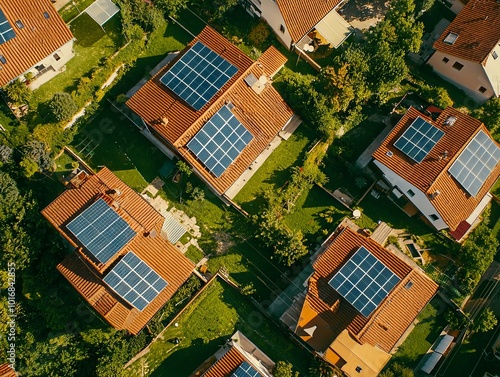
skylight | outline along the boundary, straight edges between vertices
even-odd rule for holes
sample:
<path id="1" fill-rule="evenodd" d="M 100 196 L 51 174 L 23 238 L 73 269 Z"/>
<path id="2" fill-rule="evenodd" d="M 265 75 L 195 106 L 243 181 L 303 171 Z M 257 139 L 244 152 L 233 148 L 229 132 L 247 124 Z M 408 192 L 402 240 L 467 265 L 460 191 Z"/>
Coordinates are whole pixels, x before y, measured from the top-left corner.
<path id="1" fill-rule="evenodd" d="M 453 45 L 457 39 L 459 35 L 460 34 L 458 34 L 451 32 L 445 37 L 444 42 L 445 43 Z"/>

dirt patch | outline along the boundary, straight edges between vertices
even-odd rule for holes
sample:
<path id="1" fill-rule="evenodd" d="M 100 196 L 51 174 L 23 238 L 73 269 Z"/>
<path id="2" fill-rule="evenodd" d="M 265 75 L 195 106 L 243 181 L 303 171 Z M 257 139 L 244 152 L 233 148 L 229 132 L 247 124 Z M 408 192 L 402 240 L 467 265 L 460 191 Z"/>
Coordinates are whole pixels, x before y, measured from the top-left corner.
<path id="1" fill-rule="evenodd" d="M 351 0 L 340 8 L 339 12 L 343 17 L 348 22 L 354 27 L 361 30 L 367 29 L 382 20 L 388 8 L 388 1 L 384 0 L 376 0 L 372 1 L 364 0 L 355 1 Z"/>
<path id="2" fill-rule="evenodd" d="M 213 235 L 213 236 L 216 241 L 217 245 L 216 253 L 219 255 L 225 254 L 229 249 L 235 245 L 235 243 L 232 239 L 232 238 L 233 237 L 226 233 L 222 232 L 218 232 Z"/>

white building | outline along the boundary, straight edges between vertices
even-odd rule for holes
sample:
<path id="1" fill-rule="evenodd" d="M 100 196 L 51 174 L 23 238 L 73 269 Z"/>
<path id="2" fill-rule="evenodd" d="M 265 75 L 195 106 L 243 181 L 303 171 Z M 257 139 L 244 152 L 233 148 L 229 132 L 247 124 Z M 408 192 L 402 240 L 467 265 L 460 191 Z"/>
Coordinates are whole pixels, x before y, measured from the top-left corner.
<path id="1" fill-rule="evenodd" d="M 33 77 L 30 87 L 33 89 L 46 82 L 63 70 L 63 66 L 74 56 L 72 48 L 74 39 L 73 35 L 52 4 L 50 0 L 5 0 L 0 3 L 0 86 L 3 86 L 17 78 L 31 72 Z"/>
<path id="2" fill-rule="evenodd" d="M 448 229 L 453 237 L 458 241 L 464 238 L 471 229 L 479 220 L 480 215 L 492 197 L 489 191 L 500 174 L 500 148 L 496 142 L 492 140 L 484 124 L 478 120 L 449 107 L 442 112 L 435 121 L 411 107 L 373 154 L 374 163 L 380 172 L 392 198 L 407 214 L 419 216 L 426 222 L 438 230 Z"/>
<path id="3" fill-rule="evenodd" d="M 478 0 L 468 2 L 432 47 L 436 50 L 427 63 L 433 67 L 435 72 L 464 91 L 477 102 L 481 103 L 494 96 L 500 97 L 500 4 L 497 0 Z"/>

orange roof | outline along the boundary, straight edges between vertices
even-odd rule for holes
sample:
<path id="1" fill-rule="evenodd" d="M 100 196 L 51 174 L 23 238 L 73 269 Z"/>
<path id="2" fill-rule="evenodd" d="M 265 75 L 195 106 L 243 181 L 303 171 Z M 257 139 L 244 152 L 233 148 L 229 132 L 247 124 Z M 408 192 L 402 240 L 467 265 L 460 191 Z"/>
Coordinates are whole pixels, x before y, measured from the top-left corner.
<path id="1" fill-rule="evenodd" d="M 115 328 L 128 330 L 131 334 L 137 334 L 190 276 L 194 268 L 193 264 L 165 239 L 160 236 L 163 217 L 138 194 L 120 180 L 108 168 L 103 168 L 99 173 L 90 176 L 79 186 L 65 191 L 41 212 L 67 240 L 77 248 L 76 252 L 70 255 L 57 266 L 58 269 L 89 303 L 98 312 Z M 99 197 L 117 204 L 118 212 L 136 232 L 136 236 L 106 264 L 98 264 L 66 227 L 68 223 Z M 168 285 L 143 311 L 136 310 L 110 289 L 102 280 L 118 259 L 131 250 L 141 259 L 167 281 Z M 118 190 L 120 195 L 112 194 L 112 190 Z M 157 236 L 150 237 L 154 230 Z"/>
<path id="2" fill-rule="evenodd" d="M 4 56 L 7 64 L 0 64 L 0 86 L 3 86 L 23 73 L 73 39 L 73 35 L 52 4 L 50 0 L 3 0 L 0 4 L 0 8 L 5 15 L 16 35 L 14 38 L 0 45 L 0 54 Z M 20 29 L 14 23 L 19 20 L 25 26 Z M 44 12 L 49 13 L 49 18 L 44 18 Z"/>
<path id="3" fill-rule="evenodd" d="M 225 354 L 212 365 L 208 371 L 203 374 L 203 377 L 226 377 L 231 375 L 238 367 L 242 363 L 246 360 L 239 350 L 235 347 L 231 347 Z"/>
<path id="4" fill-rule="evenodd" d="M 279 8 L 291 37 L 294 43 L 298 42 L 306 34 L 320 21 L 340 3 L 340 0 L 276 0 Z"/>
<path id="5" fill-rule="evenodd" d="M 294 114 L 271 84 L 267 85 L 259 95 L 245 83 L 244 78 L 252 72 L 256 77 L 273 75 L 286 62 L 286 58 L 274 47 L 269 48 L 255 63 L 235 46 L 211 28 L 207 27 L 177 57 L 150 80 L 128 101 L 127 105 L 135 112 L 163 139 L 177 150 L 220 194 L 224 193 L 268 145 Z M 181 56 L 198 40 L 238 68 L 238 71 L 207 104 L 197 111 L 181 100 L 159 80 Z M 254 137 L 222 175 L 217 178 L 206 169 L 186 147 L 187 143 L 220 108 L 229 101 L 234 105 L 232 112 Z"/>
<path id="6" fill-rule="evenodd" d="M 433 45 L 434 49 L 450 54 L 454 56 L 476 62 L 485 63 L 490 53 L 500 40 L 500 3 L 496 0 L 474 0 L 467 3 L 437 41 Z M 443 42 L 450 32 L 459 35 L 453 44 Z"/>
<path id="7" fill-rule="evenodd" d="M 409 266 L 401 259 L 372 240 L 346 227 L 338 229 L 334 239 L 327 249 L 314 264 L 314 273 L 310 279 L 304 307 L 301 313 L 296 332 L 300 336 L 310 345 L 318 351 L 323 352 L 344 329 L 348 330 L 352 337 L 362 344 L 367 343 L 377 347 L 389 353 L 416 317 L 434 295 L 439 287 L 421 271 Z M 401 279 L 395 287 L 368 318 L 364 317 L 337 292 L 328 283 L 333 276 L 362 245 Z M 305 331 L 316 326 L 312 336 Z M 409 290 L 405 287 L 410 280 L 413 284 Z"/>
<path id="8" fill-rule="evenodd" d="M 15 371 L 11 368 L 9 364 L 1 364 L 0 367 L 0 377 L 16 377 L 17 375 Z"/>
<path id="9" fill-rule="evenodd" d="M 459 183 L 447 173 L 448 169 L 473 137 L 481 130 L 489 135 L 488 131 L 482 122 L 453 108 L 449 107 L 443 111 L 435 121 L 424 115 L 414 108 L 410 108 L 374 153 L 373 157 L 420 190 L 429 195 L 437 191 L 441 192 L 433 199 L 429 199 L 452 232 L 464 220 L 469 217 L 493 185 L 500 174 L 500 164 L 493 170 L 476 196 L 468 195 Z M 394 143 L 406 129 L 418 116 L 424 119 L 445 133 L 442 137 L 422 162 L 416 163 L 393 146 Z M 453 126 L 447 126 L 443 123 L 451 116 L 455 117 L 456 121 Z M 448 154 L 448 159 L 440 159 L 441 154 L 447 150 Z M 387 155 L 388 151 L 392 152 L 392 156 Z"/>

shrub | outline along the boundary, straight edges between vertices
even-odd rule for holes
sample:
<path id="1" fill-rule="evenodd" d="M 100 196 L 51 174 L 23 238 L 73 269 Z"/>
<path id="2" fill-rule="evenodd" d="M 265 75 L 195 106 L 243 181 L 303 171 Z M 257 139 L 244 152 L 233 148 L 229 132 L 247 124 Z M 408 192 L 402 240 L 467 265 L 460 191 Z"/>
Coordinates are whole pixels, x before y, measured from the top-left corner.
<path id="1" fill-rule="evenodd" d="M 35 174 L 39 169 L 39 167 L 37 163 L 30 158 L 28 157 L 24 157 L 21 161 L 19 165 L 20 165 L 22 174 L 26 177 L 29 178 Z"/>
<path id="2" fill-rule="evenodd" d="M 55 93 L 52 99 L 49 104 L 49 107 L 55 120 L 59 122 L 67 120 L 71 118 L 76 112 L 78 108 L 74 100 L 70 94 L 63 92 Z"/>
<path id="3" fill-rule="evenodd" d="M 260 46 L 266 42 L 269 37 L 270 33 L 270 30 L 267 24 L 262 19 L 251 31 L 248 36 L 248 38 L 252 45 L 255 45 Z"/>
<path id="4" fill-rule="evenodd" d="M 426 85 L 421 88 L 421 94 L 429 103 L 433 104 L 438 107 L 444 109 L 448 107 L 453 106 L 453 101 L 449 95 L 446 89 L 442 87 L 433 87 Z"/>
<path id="5" fill-rule="evenodd" d="M 18 79 L 8 84 L 3 88 L 10 100 L 16 104 L 20 104 L 27 103 L 31 97 L 32 93 L 31 91 L 24 82 L 22 82 Z"/>

